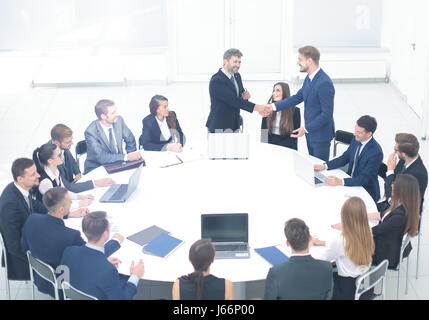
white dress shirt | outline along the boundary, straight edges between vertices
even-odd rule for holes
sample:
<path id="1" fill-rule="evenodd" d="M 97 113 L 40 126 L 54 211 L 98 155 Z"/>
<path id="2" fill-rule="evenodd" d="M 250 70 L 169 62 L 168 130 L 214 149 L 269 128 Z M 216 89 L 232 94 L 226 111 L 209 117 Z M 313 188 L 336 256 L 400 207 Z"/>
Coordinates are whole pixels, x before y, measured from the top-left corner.
<path id="1" fill-rule="evenodd" d="M 105 254 L 105 251 L 104 247 L 100 247 L 93 245 L 89 243 L 87 243 L 84 245 L 91 249 L 98 251 L 104 254 Z M 133 284 L 137 287 L 138 286 L 139 278 L 135 275 L 130 275 L 128 282 L 129 282 Z M 115 239 L 114 239 L 112 240 L 117 240 Z"/>
<path id="2" fill-rule="evenodd" d="M 275 120 L 274 120 L 272 129 L 272 133 L 278 135 L 280 135 L 280 126 L 281 114 L 280 112 L 276 112 Z"/>
<path id="3" fill-rule="evenodd" d="M 29 208 L 30 208 L 29 197 L 29 191 L 22 188 L 15 182 L 14 183 L 15 187 L 20 191 L 24 198 Z"/>
<path id="4" fill-rule="evenodd" d="M 162 135 L 166 142 L 171 136 L 171 133 L 166 120 L 166 117 L 164 117 L 163 121 L 160 121 L 156 115 L 155 118 L 158 124 Z"/>
<path id="5" fill-rule="evenodd" d="M 114 142 L 114 143 L 117 149 L 117 143 L 114 130 L 112 125 L 108 127 L 107 127 L 100 122 L 102 128 L 106 136 L 108 142 L 110 143 L 109 136 L 109 129 L 112 128 L 112 134 Z M 127 161 L 127 154 L 125 154 L 124 157 L 124 161 Z M 117 151 L 120 152 L 120 150 Z"/>
<path id="6" fill-rule="evenodd" d="M 234 75 L 232 74 L 231 74 L 223 68 L 221 69 L 224 74 L 229 78 L 227 79 L 232 79 L 230 78 Z M 237 95 L 239 94 L 239 90 L 238 85 L 236 81 L 235 77 L 233 77 L 234 83 L 236 90 Z"/>
<path id="7" fill-rule="evenodd" d="M 356 266 L 349 258 L 346 254 L 343 244 L 344 239 L 341 233 L 338 232 L 336 236 L 332 238 L 332 240 L 326 243 L 326 249 L 320 257 L 321 261 L 322 260 L 330 261 L 335 260 L 338 271 L 338 275 L 344 277 L 351 277 L 355 278 L 361 275 L 366 272 L 370 268 L 371 264 L 364 266 Z"/>

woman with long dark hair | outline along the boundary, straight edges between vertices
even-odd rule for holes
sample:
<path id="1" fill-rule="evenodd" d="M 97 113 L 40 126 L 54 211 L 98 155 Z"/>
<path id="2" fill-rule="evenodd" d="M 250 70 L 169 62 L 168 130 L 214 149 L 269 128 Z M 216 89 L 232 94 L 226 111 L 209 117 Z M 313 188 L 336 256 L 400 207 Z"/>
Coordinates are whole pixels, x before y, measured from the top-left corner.
<path id="1" fill-rule="evenodd" d="M 49 142 L 34 150 L 33 155 L 33 159 L 36 165 L 37 170 L 40 175 L 39 181 L 39 186 L 35 189 L 36 193 L 36 198 L 41 201 L 44 194 L 51 188 L 59 186 L 64 187 L 58 168 L 59 165 L 63 164 L 63 156 L 59 147 L 53 143 Z M 81 208 L 91 204 L 94 198 L 92 195 L 86 194 L 77 194 L 69 191 L 70 198 L 73 200 L 79 200 L 78 203 L 73 203 L 72 208 L 73 211 L 68 215 L 71 217 L 79 217 L 84 215 L 89 210 Z"/>
<path id="2" fill-rule="evenodd" d="M 154 95 L 149 104 L 150 114 L 143 119 L 142 124 L 143 122 L 142 134 L 139 139 L 140 144 L 142 145 L 144 150 L 155 151 L 168 151 L 181 152 L 186 141 L 175 112 L 169 110 L 167 98 L 161 95 Z"/>
<path id="3" fill-rule="evenodd" d="M 194 272 L 190 274 L 180 277 L 174 284 L 172 290 L 173 300 L 232 300 L 234 296 L 233 284 L 228 280 L 222 278 L 218 278 L 210 274 L 210 266 L 214 260 L 215 254 L 215 249 L 209 239 L 202 239 L 195 242 L 191 247 L 189 253 L 189 259 L 194 268 Z"/>
<path id="4" fill-rule="evenodd" d="M 399 174 L 396 178 L 392 186 L 391 206 L 382 213 L 369 213 L 367 217 L 371 220 L 380 220 L 379 224 L 373 227 L 372 231 L 375 243 L 375 250 L 373 258 L 373 264 L 377 264 L 385 259 L 389 259 L 389 268 L 396 268 L 399 262 L 400 252 L 403 236 L 408 233 L 412 237 L 417 235 L 420 217 L 420 206 L 421 200 L 419 186 L 417 179 L 413 176 L 408 174 Z M 408 256 L 412 248 L 411 244 L 404 250 L 404 257 Z"/>
<path id="5" fill-rule="evenodd" d="M 300 109 L 296 107 L 292 107 L 278 112 L 272 112 L 269 116 L 262 119 L 261 130 L 262 128 L 262 141 L 277 145 L 286 147 L 297 150 L 297 138 L 291 138 L 292 131 L 301 127 Z M 267 103 L 271 103 L 285 99 L 290 96 L 290 90 L 289 85 L 283 82 L 279 82 L 274 85 L 272 95 Z M 268 140 L 267 137 L 267 132 L 268 134 Z"/>

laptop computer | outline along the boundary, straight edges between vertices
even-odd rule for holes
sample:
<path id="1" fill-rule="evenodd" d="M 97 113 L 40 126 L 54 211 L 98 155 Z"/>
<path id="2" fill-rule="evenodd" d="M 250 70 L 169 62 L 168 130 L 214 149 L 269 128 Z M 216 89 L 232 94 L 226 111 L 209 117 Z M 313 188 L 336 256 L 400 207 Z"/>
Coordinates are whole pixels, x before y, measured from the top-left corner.
<path id="1" fill-rule="evenodd" d="M 321 186 L 325 184 L 326 176 L 321 173 L 314 170 L 314 166 L 312 161 L 306 157 L 297 152 L 293 152 L 294 162 L 295 174 L 311 185 L 317 187 Z"/>
<path id="2" fill-rule="evenodd" d="M 234 214 L 201 214 L 201 238 L 210 239 L 216 250 L 215 258 L 220 259 L 231 259 L 250 258 L 250 252 L 248 242 L 248 213 Z"/>
<path id="3" fill-rule="evenodd" d="M 142 169 L 143 165 L 136 169 L 134 173 L 130 176 L 128 184 L 117 184 L 111 185 L 107 191 L 104 194 L 99 201 L 107 203 L 122 203 L 126 201 L 137 188 L 139 182 Z"/>
<path id="4" fill-rule="evenodd" d="M 219 159 L 248 159 L 249 155 L 249 135 L 246 133 L 208 133 L 208 158 L 212 160 Z"/>

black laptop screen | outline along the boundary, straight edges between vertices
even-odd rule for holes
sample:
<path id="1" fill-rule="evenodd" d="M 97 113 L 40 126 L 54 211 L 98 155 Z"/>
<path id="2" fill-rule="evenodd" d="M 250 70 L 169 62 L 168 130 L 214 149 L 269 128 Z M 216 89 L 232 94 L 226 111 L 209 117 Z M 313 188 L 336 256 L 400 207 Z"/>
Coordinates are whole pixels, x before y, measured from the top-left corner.
<path id="1" fill-rule="evenodd" d="M 201 238 L 209 239 L 213 242 L 248 242 L 248 214 L 201 214 Z"/>

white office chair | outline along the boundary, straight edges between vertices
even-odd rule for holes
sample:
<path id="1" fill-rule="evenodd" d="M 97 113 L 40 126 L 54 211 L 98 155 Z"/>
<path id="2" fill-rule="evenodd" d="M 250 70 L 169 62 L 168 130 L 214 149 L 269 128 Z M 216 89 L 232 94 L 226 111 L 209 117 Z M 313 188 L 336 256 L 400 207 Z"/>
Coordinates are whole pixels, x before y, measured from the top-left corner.
<path id="1" fill-rule="evenodd" d="M 6 253 L 6 249 L 2 235 L 0 234 L 0 244 L 5 265 L 5 280 L 6 294 L 8 298 L 9 301 L 10 299 L 10 287 L 8 274 L 7 257 Z"/>
<path id="2" fill-rule="evenodd" d="M 375 294 L 373 297 L 381 295 L 383 300 L 385 299 L 385 284 L 386 274 L 388 267 L 388 260 L 386 259 L 376 266 L 371 267 L 366 273 L 360 276 L 356 280 L 356 285 L 355 300 L 359 300 L 362 295 L 366 292 L 373 288 L 381 282 L 381 294 Z"/>
<path id="3" fill-rule="evenodd" d="M 67 281 L 63 281 L 62 284 L 61 284 L 65 300 L 98 300 L 96 297 L 92 296 L 81 291 L 77 289 L 70 285 Z"/>
<path id="4" fill-rule="evenodd" d="M 422 217 L 424 208 L 422 208 L 421 211 L 420 221 L 418 233 L 417 253 L 416 262 L 416 281 L 418 278 L 419 266 L 420 248 L 421 235 L 422 225 L 423 220 Z"/>
<path id="5" fill-rule="evenodd" d="M 403 254 L 405 249 L 408 245 L 410 243 L 411 239 L 408 233 L 406 234 L 405 234 L 403 238 L 400 252 L 400 256 L 398 265 L 396 268 L 397 273 L 398 271 L 397 288 L 397 293 L 396 298 L 398 301 L 399 297 L 400 277 L 401 267 L 402 266 Z M 408 294 L 408 275 L 409 257 L 410 256 L 406 257 L 407 261 L 406 278 L 406 287 L 405 294 Z"/>
<path id="6" fill-rule="evenodd" d="M 55 300 L 59 300 L 57 280 L 54 269 L 49 265 L 38 259 L 32 256 L 31 252 L 27 250 L 27 255 L 29 263 L 31 281 L 32 283 L 32 299 L 35 300 L 35 287 L 33 274 L 33 270 L 41 277 L 49 282 L 53 285 L 55 294 Z"/>

